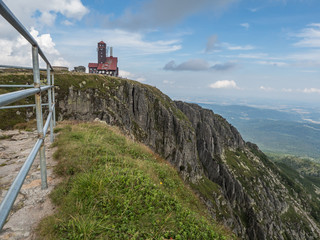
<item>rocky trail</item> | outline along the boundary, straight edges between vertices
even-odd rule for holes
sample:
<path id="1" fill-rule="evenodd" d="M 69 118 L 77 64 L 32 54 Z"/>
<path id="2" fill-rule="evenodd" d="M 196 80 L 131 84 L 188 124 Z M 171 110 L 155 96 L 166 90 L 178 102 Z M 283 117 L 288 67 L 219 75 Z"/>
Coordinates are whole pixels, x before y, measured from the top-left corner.
<path id="1" fill-rule="evenodd" d="M 39 156 L 37 156 L 20 191 L 13 207 L 10 213 L 6 223 L 0 233 L 0 239 L 35 239 L 34 231 L 38 224 L 42 218 L 53 213 L 54 207 L 49 198 L 49 194 L 59 181 L 59 179 L 53 175 L 53 166 L 56 164 L 52 157 L 54 149 L 50 147 L 51 144 L 48 135 L 45 140 L 46 150 L 48 185 L 48 189 L 44 190 L 41 190 L 40 168 L 39 162 L 40 162 Z M 17 175 L 20 169 L 30 152 L 37 139 L 37 131 L 30 132 L 17 130 L 1 131 L 0 129 L 0 200 L 2 201 L 11 184 Z"/>

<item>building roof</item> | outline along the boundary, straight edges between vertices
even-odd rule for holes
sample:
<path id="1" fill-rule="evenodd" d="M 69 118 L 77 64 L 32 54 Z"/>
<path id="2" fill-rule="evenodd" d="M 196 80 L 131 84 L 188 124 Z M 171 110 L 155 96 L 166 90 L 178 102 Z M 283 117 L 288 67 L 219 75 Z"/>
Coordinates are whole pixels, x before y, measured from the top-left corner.
<path id="1" fill-rule="evenodd" d="M 105 44 L 105 42 L 101 41 L 97 44 Z"/>
<path id="2" fill-rule="evenodd" d="M 117 69 L 117 59 L 118 61 L 117 57 L 107 57 L 105 63 L 102 63 L 98 64 L 97 70 L 112 70 L 116 71 Z"/>
<path id="3" fill-rule="evenodd" d="M 98 67 L 98 63 L 89 63 L 88 66 L 90 68 L 97 68 Z"/>

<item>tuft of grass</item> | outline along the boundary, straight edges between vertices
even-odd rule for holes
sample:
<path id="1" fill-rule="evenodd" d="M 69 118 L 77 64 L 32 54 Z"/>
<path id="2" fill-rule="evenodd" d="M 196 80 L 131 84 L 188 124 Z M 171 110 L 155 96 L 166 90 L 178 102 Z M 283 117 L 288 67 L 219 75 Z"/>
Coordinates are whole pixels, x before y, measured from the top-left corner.
<path id="1" fill-rule="evenodd" d="M 5 134 L 0 136 L 0 140 L 2 140 L 11 139 L 13 135 L 7 135 Z"/>
<path id="2" fill-rule="evenodd" d="M 190 189 L 183 182 L 174 168 L 158 156 L 152 153 L 147 147 L 129 140 L 123 136 L 114 128 L 105 125 L 81 123 L 83 124 L 65 124 L 58 127 L 60 133 L 57 140 L 54 144 L 58 148 L 54 156 L 58 163 L 54 171 L 65 179 L 51 194 L 52 201 L 58 206 L 55 214 L 43 220 L 39 226 L 39 235 L 41 239 L 230 239 L 235 238 L 220 226 L 216 225 L 206 212 L 206 208 Z"/>
<path id="3" fill-rule="evenodd" d="M 15 124 L 13 128 L 16 129 L 28 131 L 34 131 L 32 130 L 36 129 L 37 125 L 36 119 L 33 119 L 27 122 L 23 122 Z"/>

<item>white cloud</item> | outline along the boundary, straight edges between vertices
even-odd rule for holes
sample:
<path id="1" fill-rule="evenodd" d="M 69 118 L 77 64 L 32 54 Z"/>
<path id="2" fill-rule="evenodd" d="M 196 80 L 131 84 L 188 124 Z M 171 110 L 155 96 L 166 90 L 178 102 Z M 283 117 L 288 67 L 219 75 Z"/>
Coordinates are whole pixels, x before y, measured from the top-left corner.
<path id="1" fill-rule="evenodd" d="M 296 34 L 295 33 L 295 37 L 301 38 L 301 40 L 295 43 L 294 46 L 301 47 L 306 47 L 319 48 L 320 46 L 320 23 L 311 23 L 313 24 L 309 24 L 307 28 L 302 29 L 300 33 Z"/>
<path id="2" fill-rule="evenodd" d="M 320 89 L 316 88 L 306 88 L 302 91 L 305 93 L 320 93 Z"/>
<path id="3" fill-rule="evenodd" d="M 282 92 L 286 92 L 290 93 L 296 91 L 290 88 L 284 88 L 283 87 Z"/>
<path id="4" fill-rule="evenodd" d="M 12 41 L 3 39 L 0 39 L 0 43 L 1 61 L 2 64 L 10 65 L 27 66 L 32 66 L 31 50 L 31 46 L 22 36 L 18 36 L 17 38 Z M 68 66 L 69 67 L 70 65 L 65 59 L 61 57 L 59 52 L 55 47 L 55 43 L 53 42 L 50 34 L 45 34 L 39 35 L 39 32 L 32 28 L 30 32 L 37 42 L 49 61 L 50 61 L 52 65 Z M 40 61 L 42 67 L 45 67 L 44 62 Z"/>
<path id="5" fill-rule="evenodd" d="M 270 87 L 260 86 L 260 90 L 268 92 L 273 91 L 274 91 L 274 89 Z"/>
<path id="6" fill-rule="evenodd" d="M 157 54 L 168 53 L 176 51 L 182 48 L 180 39 L 161 40 L 153 41 L 146 40 L 144 34 L 138 32 L 134 33 L 118 29 L 110 29 L 106 30 L 96 29 L 91 29 L 89 35 L 87 30 L 74 31 L 72 35 L 66 34 L 63 39 L 61 43 L 65 46 L 87 48 L 87 47 L 94 48 L 98 40 L 105 40 L 108 46 L 113 46 L 115 55 L 120 48 L 122 52 L 127 56 L 131 56 L 132 57 L 144 55 Z"/>
<path id="7" fill-rule="evenodd" d="M 316 27 L 320 28 L 320 23 L 312 23 L 308 25 L 312 27 Z"/>
<path id="8" fill-rule="evenodd" d="M 251 50 L 255 49 L 255 47 L 250 45 L 241 46 L 237 46 L 229 45 L 227 47 L 228 50 Z"/>
<path id="9" fill-rule="evenodd" d="M 70 26 L 74 25 L 74 22 L 68 20 L 64 20 L 63 22 L 62 20 L 62 24 L 67 25 L 65 26 Z"/>
<path id="10" fill-rule="evenodd" d="M 268 61 L 259 61 L 256 63 L 263 65 L 269 65 L 273 66 L 280 67 L 288 66 L 288 64 L 284 62 L 280 62 Z"/>
<path id="11" fill-rule="evenodd" d="M 133 76 L 133 74 L 127 71 L 123 70 L 119 70 L 119 76 L 123 78 L 129 78 Z"/>
<path id="12" fill-rule="evenodd" d="M 70 19 L 80 20 L 90 11 L 82 4 L 81 0 L 51 0 L 50 2 L 41 0 L 17 0 L 13 1 L 5 0 L 4 2 L 22 23 L 28 28 L 32 26 L 39 25 L 52 25 L 56 18 L 57 14 L 60 14 Z"/>
<path id="13" fill-rule="evenodd" d="M 181 44 L 179 39 L 168 40 L 148 41 L 144 39 L 144 35 L 140 33 L 135 33 L 129 32 L 122 30 L 117 29 L 113 30 L 104 30 L 106 31 L 97 30 L 97 34 L 102 35 L 105 39 L 109 39 L 108 44 L 122 49 L 124 51 L 128 50 L 128 54 L 132 53 L 135 55 L 142 55 L 157 54 L 173 52 L 178 50 L 182 48 Z M 92 35 L 89 37 L 92 38 Z"/>
<path id="14" fill-rule="evenodd" d="M 243 27 L 246 29 L 247 30 L 248 30 L 250 26 L 250 24 L 248 23 L 243 23 L 239 25 Z"/>
<path id="15" fill-rule="evenodd" d="M 305 52 L 292 54 L 286 57 L 289 60 L 295 61 L 295 65 L 299 67 L 320 67 L 320 49 L 316 49 L 311 51 Z"/>
<path id="16" fill-rule="evenodd" d="M 54 4 L 54 10 L 61 13 L 62 14 L 69 18 L 80 20 L 81 20 L 83 16 L 87 14 L 90 11 L 82 4 L 81 0 L 71 0 L 67 1 L 63 0 L 54 0 L 48 5 L 52 4 L 50 5 Z"/>
<path id="17" fill-rule="evenodd" d="M 57 57 L 53 59 L 51 63 L 53 67 L 54 66 L 61 66 L 68 67 L 70 70 L 71 65 L 70 62 L 69 62 L 62 57 Z"/>
<path id="18" fill-rule="evenodd" d="M 168 84 L 171 85 L 175 83 L 174 81 L 164 80 L 163 81 L 164 84 Z"/>
<path id="19" fill-rule="evenodd" d="M 254 53 L 250 54 L 240 54 L 236 56 L 231 56 L 231 57 L 235 58 L 233 57 L 248 59 L 265 59 L 269 58 L 268 54 L 264 53 Z"/>
<path id="20" fill-rule="evenodd" d="M 235 81 L 233 80 L 219 80 L 221 81 L 216 81 L 216 82 L 209 85 L 209 87 L 214 89 L 231 88 L 238 88 Z"/>
<path id="21" fill-rule="evenodd" d="M 33 28 L 32 27 L 30 34 L 34 37 L 45 54 L 55 55 L 59 55 L 59 53 L 55 48 L 55 44 L 52 39 L 50 34 L 45 34 L 39 35 L 39 32 Z"/>
<path id="22" fill-rule="evenodd" d="M 142 76 L 138 75 L 134 73 L 129 72 L 124 70 L 119 70 L 119 77 L 131 79 L 131 80 L 135 80 L 140 82 L 144 82 L 147 80 Z"/>
<path id="23" fill-rule="evenodd" d="M 254 13 L 258 11 L 260 9 L 258 8 L 251 8 L 248 10 Z"/>
<path id="24" fill-rule="evenodd" d="M 47 11 L 43 11 L 45 12 L 42 12 L 40 18 L 39 17 L 39 22 L 46 24 L 44 25 L 48 25 L 50 26 L 54 25 L 55 19 L 56 21 L 56 15 L 57 17 L 56 13 L 51 13 Z"/>
<path id="25" fill-rule="evenodd" d="M 220 44 L 217 44 L 217 47 L 220 48 L 224 48 L 228 50 L 233 51 L 237 50 L 244 51 L 253 50 L 257 48 L 251 45 L 245 45 L 243 46 L 239 45 L 235 45 L 225 42 L 224 42 Z"/>

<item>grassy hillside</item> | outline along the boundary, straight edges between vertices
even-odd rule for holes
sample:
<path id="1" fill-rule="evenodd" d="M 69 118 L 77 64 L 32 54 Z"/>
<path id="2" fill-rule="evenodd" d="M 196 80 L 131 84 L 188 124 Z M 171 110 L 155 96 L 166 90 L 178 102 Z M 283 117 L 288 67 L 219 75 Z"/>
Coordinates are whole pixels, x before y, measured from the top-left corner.
<path id="1" fill-rule="evenodd" d="M 39 226 L 39 238 L 44 239 L 233 239 L 230 233 L 222 227 L 215 224 L 198 198 L 184 183 L 174 168 L 144 146 L 128 140 L 115 129 L 103 124 L 69 124 L 60 124 L 56 131 L 60 132 L 59 137 L 54 144 L 58 147 L 55 156 L 58 163 L 55 172 L 64 178 L 61 184 L 52 192 L 51 197 L 57 208 L 56 214 L 45 219 Z"/>

